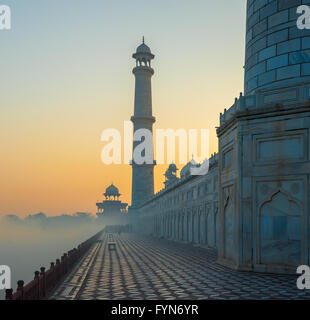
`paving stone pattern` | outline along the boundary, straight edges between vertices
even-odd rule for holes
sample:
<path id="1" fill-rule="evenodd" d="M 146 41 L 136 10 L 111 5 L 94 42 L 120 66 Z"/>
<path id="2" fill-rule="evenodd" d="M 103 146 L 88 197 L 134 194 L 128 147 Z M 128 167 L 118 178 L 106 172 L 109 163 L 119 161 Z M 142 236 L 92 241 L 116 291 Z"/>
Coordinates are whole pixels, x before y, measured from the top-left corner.
<path id="1" fill-rule="evenodd" d="M 234 271 L 216 264 L 216 252 L 213 250 L 175 242 L 132 234 L 124 234 L 118 235 L 114 234 L 110 239 L 108 235 L 104 235 L 101 242 L 96 244 L 81 263 L 56 292 L 52 299 L 103 300 L 180 300 L 185 299 L 194 300 L 219 299 L 310 299 L 310 292 L 297 290 L 296 285 L 297 276 L 279 275 Z M 108 243 L 112 239 L 116 244 L 116 250 L 108 250 Z"/>

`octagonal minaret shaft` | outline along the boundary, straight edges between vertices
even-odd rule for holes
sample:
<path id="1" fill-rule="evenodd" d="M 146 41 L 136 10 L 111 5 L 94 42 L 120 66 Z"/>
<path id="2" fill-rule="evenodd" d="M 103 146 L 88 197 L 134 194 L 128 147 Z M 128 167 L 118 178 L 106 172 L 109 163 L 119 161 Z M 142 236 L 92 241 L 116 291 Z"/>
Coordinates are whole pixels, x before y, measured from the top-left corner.
<path id="1" fill-rule="evenodd" d="M 153 132 L 153 123 L 156 121 L 152 114 L 152 101 L 151 82 L 151 78 L 155 71 L 151 67 L 151 60 L 155 58 L 149 47 L 144 42 L 144 37 L 143 42 L 137 49 L 133 57 L 136 61 L 136 66 L 133 70 L 133 74 L 135 75 L 135 92 L 134 111 L 134 115 L 131 119 L 134 127 L 134 132 L 140 129 L 147 129 L 151 132 Z M 151 164 L 137 164 L 132 160 L 132 207 L 137 207 L 144 202 L 152 197 L 154 193 L 154 169 L 155 161 Z M 142 142 L 134 142 L 133 143 L 133 149 Z"/>

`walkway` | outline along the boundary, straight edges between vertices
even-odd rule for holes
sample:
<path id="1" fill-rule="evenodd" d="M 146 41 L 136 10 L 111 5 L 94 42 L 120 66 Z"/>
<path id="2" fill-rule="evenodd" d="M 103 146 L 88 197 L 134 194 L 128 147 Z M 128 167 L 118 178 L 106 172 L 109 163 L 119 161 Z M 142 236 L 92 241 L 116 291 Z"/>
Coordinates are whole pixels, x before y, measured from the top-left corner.
<path id="1" fill-rule="evenodd" d="M 116 251 L 109 251 L 107 244 L 107 235 L 103 236 L 102 240 L 94 246 L 83 260 L 67 278 L 50 299 L 88 300 L 92 299 L 105 300 L 123 299 L 136 300 L 146 299 L 151 300 L 162 299 L 166 300 L 183 299 L 286 299 L 310 299 L 310 292 L 301 291 L 296 288 L 296 282 L 297 276 L 275 275 L 233 271 L 221 266 L 216 263 L 216 253 L 212 250 L 196 247 L 190 245 L 159 239 L 131 234 L 123 234 L 119 236 L 114 234 L 113 238 L 116 243 Z"/>

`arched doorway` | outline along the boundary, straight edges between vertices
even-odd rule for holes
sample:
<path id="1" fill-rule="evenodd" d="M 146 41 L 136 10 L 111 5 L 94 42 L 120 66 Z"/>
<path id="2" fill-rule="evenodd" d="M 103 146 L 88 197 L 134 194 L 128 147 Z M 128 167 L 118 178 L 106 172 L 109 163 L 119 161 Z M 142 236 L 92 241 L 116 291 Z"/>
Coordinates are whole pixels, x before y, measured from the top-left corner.
<path id="1" fill-rule="evenodd" d="M 299 201 L 291 198 L 285 191 L 279 190 L 272 195 L 270 199 L 262 203 L 259 212 L 257 227 L 258 227 L 257 234 L 258 245 L 257 260 L 259 264 L 272 265 L 290 266 L 294 267 L 301 264 L 301 229 L 302 207 L 299 203 Z"/>

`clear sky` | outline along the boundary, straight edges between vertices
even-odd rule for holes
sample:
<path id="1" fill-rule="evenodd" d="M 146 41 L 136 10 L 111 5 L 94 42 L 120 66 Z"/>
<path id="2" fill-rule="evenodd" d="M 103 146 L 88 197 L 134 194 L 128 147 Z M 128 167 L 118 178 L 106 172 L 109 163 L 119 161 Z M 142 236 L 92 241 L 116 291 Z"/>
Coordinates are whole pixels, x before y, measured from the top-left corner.
<path id="1" fill-rule="evenodd" d="M 155 128 L 166 129 L 210 128 L 210 152 L 217 152 L 217 142 L 215 128 L 219 122 L 219 113 L 231 106 L 235 98 L 243 88 L 244 41 L 245 35 L 245 0 L 226 0 L 222 1 L 206 0 L 158 0 L 154 1 L 138 0 L 5 0 L 0 3 L 10 5 L 12 12 L 12 30 L 0 32 L 1 91 L 0 116 L 0 214 L 16 214 L 21 216 L 42 211 L 50 215 L 80 211 L 96 212 L 95 201 L 103 199 L 102 193 L 111 182 L 118 186 L 124 201 L 130 202 L 131 184 L 131 167 L 122 165 L 104 165 L 99 158 L 104 144 L 100 140 L 101 132 L 107 128 L 122 129 L 124 120 L 129 120 L 133 113 L 134 93 L 134 77 L 131 73 L 135 63 L 131 56 L 144 35 L 146 43 L 155 55 L 153 66 L 155 74 L 152 80 L 153 98 L 153 112 L 157 120 Z M 162 189 L 164 166 L 155 168 L 155 190 Z"/>

